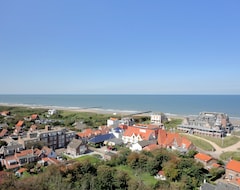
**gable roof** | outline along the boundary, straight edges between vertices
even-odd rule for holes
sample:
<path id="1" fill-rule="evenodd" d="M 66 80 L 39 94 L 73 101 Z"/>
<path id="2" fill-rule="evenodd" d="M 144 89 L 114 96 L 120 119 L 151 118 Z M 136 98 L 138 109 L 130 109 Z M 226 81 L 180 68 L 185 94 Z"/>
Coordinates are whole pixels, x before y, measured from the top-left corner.
<path id="1" fill-rule="evenodd" d="M 19 120 L 17 124 L 14 126 L 18 127 L 22 127 L 24 123 L 24 121 L 23 120 Z"/>
<path id="2" fill-rule="evenodd" d="M 46 146 L 44 146 L 42 147 L 42 151 L 45 155 L 49 155 L 52 151 L 52 149 Z"/>
<path id="3" fill-rule="evenodd" d="M 156 144 L 151 144 L 143 148 L 143 150 L 150 151 L 160 148 L 160 146 Z"/>
<path id="4" fill-rule="evenodd" d="M 7 129 L 3 129 L 0 134 L 0 137 L 4 137 L 8 131 Z"/>
<path id="5" fill-rule="evenodd" d="M 21 168 L 16 172 L 22 174 L 23 172 L 27 171 L 27 168 Z"/>
<path id="6" fill-rule="evenodd" d="M 123 135 L 123 136 L 127 136 L 131 137 L 133 134 L 137 136 L 137 135 L 142 136 L 140 137 L 144 140 L 149 140 L 149 139 L 151 135 L 155 136 L 156 132 L 156 130 L 155 129 L 151 129 L 142 127 L 133 126 L 129 126 L 125 131 Z"/>
<path id="7" fill-rule="evenodd" d="M 152 141 L 144 140 L 137 143 L 143 148 L 147 146 L 152 144 L 156 144 L 156 141 L 154 140 Z"/>
<path id="8" fill-rule="evenodd" d="M 193 157 L 196 159 L 203 161 L 203 162 L 207 162 L 211 160 L 212 158 L 212 157 L 202 153 L 198 153 Z"/>
<path id="9" fill-rule="evenodd" d="M 97 135 L 101 134 L 101 131 L 99 130 L 94 130 L 89 128 L 87 129 L 86 129 L 82 132 L 77 133 L 78 136 L 82 138 L 88 137 L 89 138 L 95 135 Z"/>
<path id="10" fill-rule="evenodd" d="M 73 139 L 68 145 L 68 149 L 69 148 L 77 149 L 82 143 L 82 141 L 77 139 Z"/>
<path id="11" fill-rule="evenodd" d="M 38 118 L 38 114 L 32 114 L 31 117 L 32 120 L 36 120 Z"/>
<path id="12" fill-rule="evenodd" d="M 226 170 L 227 169 L 240 173 L 240 161 L 232 160 L 228 162 L 226 166 Z"/>
<path id="13" fill-rule="evenodd" d="M 192 144 L 193 143 L 184 137 L 182 137 L 177 133 L 171 133 L 164 131 L 166 130 L 160 129 L 159 128 L 158 137 L 158 143 L 159 145 L 164 147 L 171 146 L 175 143 L 178 147 L 183 147 L 187 149 L 189 149 Z"/>

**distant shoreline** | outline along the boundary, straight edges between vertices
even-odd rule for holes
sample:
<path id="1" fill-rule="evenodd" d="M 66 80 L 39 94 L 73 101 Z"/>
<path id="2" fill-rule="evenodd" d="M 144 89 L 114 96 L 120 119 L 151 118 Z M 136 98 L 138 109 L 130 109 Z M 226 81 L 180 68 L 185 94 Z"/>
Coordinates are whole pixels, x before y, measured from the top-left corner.
<path id="1" fill-rule="evenodd" d="M 22 107 L 36 109 L 34 108 L 47 109 L 53 109 L 65 111 L 82 112 L 87 112 L 101 114 L 107 114 L 115 116 L 117 116 L 122 115 L 120 116 L 128 115 L 132 114 L 139 113 L 139 111 L 119 110 L 109 109 L 93 108 L 89 108 L 73 107 L 56 106 L 52 106 L 48 105 L 49 106 L 42 105 L 38 105 L 22 104 L 0 103 L 0 106 L 13 107 Z M 177 119 L 184 119 L 185 117 L 192 116 L 190 115 L 184 115 L 168 113 L 164 113 L 168 118 Z M 228 117 L 230 118 L 230 122 L 234 125 L 240 125 L 240 118 L 236 117 Z M 157 112 L 151 112 L 152 113 L 147 113 L 139 114 L 138 115 L 146 116 L 150 116 L 150 114 L 153 113 L 159 113 Z"/>

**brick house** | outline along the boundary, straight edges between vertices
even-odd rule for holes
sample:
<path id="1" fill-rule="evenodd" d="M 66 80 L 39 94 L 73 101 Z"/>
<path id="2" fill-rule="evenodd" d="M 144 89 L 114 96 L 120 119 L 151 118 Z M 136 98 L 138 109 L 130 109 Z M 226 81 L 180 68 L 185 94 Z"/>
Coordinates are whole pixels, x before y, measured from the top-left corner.
<path id="1" fill-rule="evenodd" d="M 235 184 L 240 185 L 240 161 L 232 160 L 230 161 L 226 164 L 226 178 L 231 182 Z"/>

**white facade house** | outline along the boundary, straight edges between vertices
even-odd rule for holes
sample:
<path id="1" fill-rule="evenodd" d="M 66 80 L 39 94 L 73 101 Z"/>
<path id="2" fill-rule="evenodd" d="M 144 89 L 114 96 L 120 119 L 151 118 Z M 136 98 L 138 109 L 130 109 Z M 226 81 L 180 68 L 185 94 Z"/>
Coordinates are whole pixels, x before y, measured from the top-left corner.
<path id="1" fill-rule="evenodd" d="M 53 109 L 49 109 L 48 111 L 48 115 L 53 115 L 57 113 L 57 110 Z"/>
<path id="2" fill-rule="evenodd" d="M 162 122 L 162 115 L 160 114 L 152 114 L 151 117 L 151 123 L 156 124 L 161 124 Z"/>
<path id="3" fill-rule="evenodd" d="M 109 126 L 113 126 L 114 128 L 119 126 L 119 119 L 115 118 L 111 118 L 107 120 L 107 124 L 108 128 Z"/>
<path id="4" fill-rule="evenodd" d="M 122 139 L 124 143 L 125 144 L 129 143 L 134 144 L 138 142 L 143 140 L 139 134 L 137 135 L 133 134 L 130 136 L 122 136 Z"/>

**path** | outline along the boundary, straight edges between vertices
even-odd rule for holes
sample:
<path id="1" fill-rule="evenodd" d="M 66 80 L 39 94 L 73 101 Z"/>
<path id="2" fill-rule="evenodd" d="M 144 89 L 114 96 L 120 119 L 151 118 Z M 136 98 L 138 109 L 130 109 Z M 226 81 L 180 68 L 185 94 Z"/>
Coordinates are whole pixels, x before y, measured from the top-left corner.
<path id="1" fill-rule="evenodd" d="M 238 148 L 240 148 L 240 141 L 235 144 L 228 147 L 224 148 L 219 147 L 218 145 L 213 142 L 206 139 L 202 137 L 192 135 L 188 134 L 186 135 L 192 136 L 199 139 L 203 140 L 207 142 L 213 146 L 215 150 L 214 152 L 212 151 L 203 151 L 213 156 L 214 157 L 220 158 L 219 157 L 223 152 L 234 151 L 239 151 Z"/>

